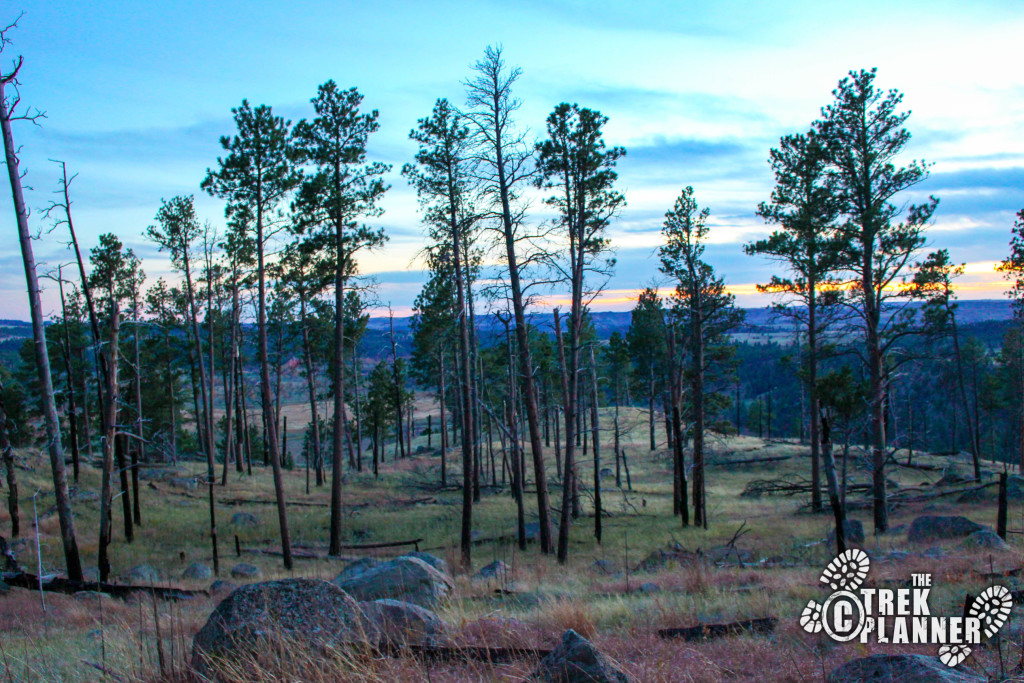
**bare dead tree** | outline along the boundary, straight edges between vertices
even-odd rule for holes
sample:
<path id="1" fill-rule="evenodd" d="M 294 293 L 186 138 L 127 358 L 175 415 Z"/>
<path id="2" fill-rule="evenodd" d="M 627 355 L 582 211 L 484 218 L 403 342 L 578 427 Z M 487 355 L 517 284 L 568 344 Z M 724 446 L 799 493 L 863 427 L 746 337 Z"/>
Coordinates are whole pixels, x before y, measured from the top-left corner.
<path id="1" fill-rule="evenodd" d="M 7 72 L 0 70 L 0 130 L 2 134 L 5 154 L 26 278 L 33 333 L 33 345 L 41 392 L 40 399 L 44 420 L 66 567 L 69 578 L 82 580 L 82 570 L 76 538 L 65 469 L 65 462 L 44 330 L 40 291 L 29 226 L 29 212 L 25 203 L 17 149 L 13 138 L 12 121 L 24 121 L 37 122 L 43 112 L 23 110 L 19 113 L 20 99 L 18 75 L 24 59 L 19 55 Z M 11 44 L 10 33 L 17 23 L 17 19 L 0 31 L 0 54 Z"/>

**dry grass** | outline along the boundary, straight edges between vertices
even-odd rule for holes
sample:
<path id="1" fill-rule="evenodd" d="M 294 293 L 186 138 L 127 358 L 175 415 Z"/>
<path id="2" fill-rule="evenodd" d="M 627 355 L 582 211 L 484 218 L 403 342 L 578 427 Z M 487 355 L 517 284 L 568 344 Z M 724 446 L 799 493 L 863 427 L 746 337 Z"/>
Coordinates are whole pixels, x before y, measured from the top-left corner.
<path id="1" fill-rule="evenodd" d="M 622 411 L 634 491 L 621 493 L 606 479 L 603 545 L 594 543 L 589 516 L 574 522 L 567 567 L 531 547 L 523 554 L 512 542 L 514 507 L 508 492 L 488 493 L 474 510 L 474 526 L 487 541 L 474 547 L 474 569 L 498 559 L 513 567 L 511 584 L 519 596 L 495 596 L 496 585 L 457 574 L 454 600 L 437 611 L 449 625 L 455 645 L 530 648 L 551 648 L 568 627 L 588 637 L 639 681 L 820 681 L 836 664 L 871 652 L 918 651 L 934 655 L 933 649 L 843 645 L 801 631 L 796 620 L 807 600 L 825 596 L 817 575 L 834 551 L 822 541 L 830 525 L 828 516 L 801 513 L 802 498 L 742 498 L 738 495 L 750 479 L 808 475 L 807 448 L 788 442 L 766 443 L 750 437 L 715 440 L 708 473 L 710 530 L 683 528 L 671 514 L 671 463 L 662 451 L 647 452 L 644 416 L 637 411 Z M 96 681 L 102 674 L 82 661 L 99 664 L 126 681 L 185 681 L 192 637 L 217 603 L 217 598 L 158 604 L 159 640 L 150 601 L 104 599 L 101 617 L 97 601 L 47 594 L 44 613 L 36 593 L 17 589 L 0 598 L 0 681 Z M 380 480 L 350 472 L 345 489 L 344 536 L 351 543 L 423 538 L 422 547 L 457 566 L 460 492 L 426 490 L 439 479 L 439 458 L 419 455 L 394 464 L 388 457 Z M 117 575 L 142 562 L 156 566 L 168 584 L 205 589 L 209 582 L 180 580 L 181 571 L 194 560 L 211 565 L 205 490 L 188 491 L 163 481 L 143 482 L 143 525 L 132 545 L 120 540 L 120 507 L 115 505 L 112 562 Z M 315 659 L 266 651 L 256 661 L 238 663 L 230 681 L 376 681 L 385 680 L 522 681 L 536 665 L 531 659 L 510 663 L 426 663 L 408 658 L 334 656 Z M 270 473 L 257 466 L 252 478 L 230 473 L 228 486 L 216 488 L 222 576 L 238 561 L 256 564 L 266 579 L 290 576 L 333 578 L 345 563 L 335 559 L 297 559 L 294 573 L 284 572 L 279 558 L 246 552 L 278 548 Z M 910 555 L 872 563 L 872 580 L 906 582 L 911 573 L 932 572 L 936 586 L 931 598 L 932 613 L 959 614 L 965 593 L 977 594 L 988 583 L 980 573 L 1018 568 L 1024 563 L 1016 536 L 1012 553 L 965 552 L 947 543 L 942 555 L 930 558 L 898 533 L 868 538 L 864 546 L 878 555 L 901 549 Z M 321 554 L 326 550 L 328 489 L 305 492 L 305 473 L 300 469 L 284 473 L 293 541 Z M 778 616 L 779 630 L 771 636 L 731 638 L 701 644 L 659 640 L 656 629 Z M 895 509 L 892 526 L 906 524 L 919 514 L 963 514 L 981 523 L 994 523 L 994 502 L 959 504 L 953 496 Z M 80 545 L 86 565 L 95 564 L 98 504 L 86 497 L 74 502 Z M 700 555 L 727 542 L 744 522 L 748 531 L 736 545 L 771 563 L 724 567 Z M 50 514 L 40 524 L 44 572 L 62 569 L 56 516 Z M 655 549 L 684 549 L 698 559 L 640 574 L 636 565 Z M 48 464 L 35 453 L 25 453 L 22 492 L 48 489 Z M 943 473 L 893 468 L 889 475 L 905 487 L 935 482 Z M 982 646 L 968 661 L 998 677 L 1000 652 L 993 646 Z M 791 455 L 790 459 L 766 466 L 722 467 L 715 462 L 763 455 Z M 255 527 L 233 527 L 228 520 L 237 511 L 253 512 L 260 520 Z M 98 491 L 98 473 L 86 465 L 79 488 Z M 19 550 L 20 562 L 35 569 L 34 539 Z M 1017 644 L 1002 643 L 1002 660 L 1015 664 L 1021 653 Z M 30 497 L 23 500 L 22 529 L 33 535 Z M 203 463 L 180 464 L 178 476 L 203 474 Z M 299 413 L 289 417 L 289 442 L 298 445 Z M 1011 527 L 1024 527 L 1021 504 L 1011 505 Z M 581 481 L 592 482 L 590 457 L 581 459 Z M 917 463 L 949 464 L 944 456 L 918 456 Z M 451 483 L 461 480 L 456 457 L 449 457 Z M 850 477 L 861 482 L 867 475 L 851 460 Z M 39 496 L 41 515 L 52 506 L 52 497 Z M 657 583 L 659 592 L 637 592 L 643 582 Z M 870 530 L 869 512 L 853 513 Z M 1023 587 L 1015 577 L 1003 581 L 1015 590 Z M 0 505 L 0 530 L 10 522 Z M 236 534 L 244 554 L 234 557 Z M 161 670 L 158 642 L 165 654 Z"/>

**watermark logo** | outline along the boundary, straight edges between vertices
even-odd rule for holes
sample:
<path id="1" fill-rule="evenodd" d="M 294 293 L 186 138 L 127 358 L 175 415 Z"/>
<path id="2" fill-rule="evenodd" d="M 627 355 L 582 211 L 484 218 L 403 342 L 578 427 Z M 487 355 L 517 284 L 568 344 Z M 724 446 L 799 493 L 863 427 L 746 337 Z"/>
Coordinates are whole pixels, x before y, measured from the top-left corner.
<path id="1" fill-rule="evenodd" d="M 910 588 L 892 589 L 862 587 L 870 567 L 870 559 L 862 549 L 848 549 L 829 563 L 819 579 L 834 591 L 823 603 L 810 600 L 800 616 L 801 628 L 810 633 L 824 632 L 838 642 L 858 641 L 865 644 L 872 638 L 879 643 L 902 644 L 939 644 L 938 656 L 944 664 L 954 668 L 971 654 L 971 647 L 995 635 L 1008 619 L 1012 606 L 1012 595 L 1006 587 L 998 585 L 986 588 L 969 606 L 963 616 L 936 616 L 931 614 L 928 602 L 931 585 L 931 574 L 912 574 Z"/>

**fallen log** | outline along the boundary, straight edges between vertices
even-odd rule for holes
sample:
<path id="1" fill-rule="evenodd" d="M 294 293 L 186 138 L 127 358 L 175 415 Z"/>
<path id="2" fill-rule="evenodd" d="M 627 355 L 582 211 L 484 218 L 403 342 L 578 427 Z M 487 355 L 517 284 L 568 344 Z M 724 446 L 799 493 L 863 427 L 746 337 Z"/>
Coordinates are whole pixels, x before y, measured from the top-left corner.
<path id="1" fill-rule="evenodd" d="M 42 582 L 38 576 L 25 572 L 14 574 L 2 574 L 2 580 L 10 586 L 71 595 L 80 592 L 98 592 L 123 599 L 135 594 L 153 595 L 164 600 L 185 600 L 197 597 L 208 597 L 210 592 L 203 590 L 189 590 L 169 587 L 124 585 L 99 582 L 78 581 L 62 577 L 43 577 Z"/>
<path id="2" fill-rule="evenodd" d="M 339 549 L 350 550 L 357 550 L 374 549 L 398 547 L 413 545 L 418 552 L 419 544 L 425 540 L 423 538 L 411 539 L 413 540 L 376 543 L 360 544 L 353 544 L 341 545 Z"/>
<path id="3" fill-rule="evenodd" d="M 410 657 L 424 661 L 462 662 L 475 661 L 480 661 L 492 663 L 501 663 L 529 659 L 542 659 L 551 653 L 551 649 L 525 648 L 458 646 L 436 646 L 392 644 L 382 646 L 382 654 L 393 657 Z"/>
<path id="4" fill-rule="evenodd" d="M 692 627 L 659 629 L 658 636 L 664 639 L 673 639 L 678 638 L 688 642 L 707 640 L 734 635 L 748 634 L 762 634 L 772 632 L 779 619 L 772 617 L 762 618 L 739 621 L 727 624 L 705 624 Z"/>
<path id="5" fill-rule="evenodd" d="M 725 466 L 744 465 L 785 461 L 791 459 L 793 456 L 786 455 L 784 456 L 775 456 L 752 458 L 744 459 L 726 460 L 717 462 L 709 463 L 710 464 L 718 466 Z"/>

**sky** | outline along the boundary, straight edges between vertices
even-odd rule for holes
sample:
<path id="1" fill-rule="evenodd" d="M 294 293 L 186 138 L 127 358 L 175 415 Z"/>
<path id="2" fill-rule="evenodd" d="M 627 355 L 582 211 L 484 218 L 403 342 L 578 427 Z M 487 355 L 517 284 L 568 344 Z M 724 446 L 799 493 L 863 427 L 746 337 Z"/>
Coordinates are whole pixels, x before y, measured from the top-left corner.
<path id="1" fill-rule="evenodd" d="M 465 81 L 488 45 L 501 45 L 507 62 L 523 70 L 514 92 L 523 103 L 515 121 L 531 141 L 542 139 L 546 115 L 560 102 L 576 102 L 607 115 L 606 142 L 628 150 L 617 166 L 627 205 L 609 229 L 618 265 L 595 309 L 630 310 L 638 288 L 655 283 L 662 218 L 684 186 L 693 185 L 699 204 L 710 208 L 711 243 L 706 254 L 743 306 L 767 305 L 754 283 L 767 281 L 774 265 L 743 254 L 742 245 L 771 231 L 754 212 L 770 195 L 774 179 L 766 159 L 781 136 L 806 131 L 847 71 L 878 67 L 877 86 L 901 90 L 912 136 L 903 159 L 932 163 L 930 177 L 900 199 L 911 203 L 935 194 L 941 203 L 929 232 L 929 248 L 948 248 L 953 260 L 968 264 L 959 286 L 961 298 L 1000 298 L 1007 286 L 992 266 L 1006 256 L 1014 214 L 1024 206 L 1024 72 L 1019 67 L 1024 8 L 1019 1 L 837 2 L 613 2 L 566 0 L 391 2 L 95 2 L 27 0 L 4 4 L 4 24 L 24 12 L 0 64 L 23 55 L 21 102 L 46 112 L 45 120 L 15 126 L 41 274 L 71 261 L 64 237 L 43 215 L 58 185 L 60 159 L 77 175 L 72 185 L 73 212 L 80 242 L 87 251 L 103 232 L 114 232 L 140 256 L 151 279 L 169 273 L 169 263 L 144 236 L 164 198 L 194 193 L 201 218 L 223 226 L 223 203 L 201 192 L 198 184 L 222 153 L 218 137 L 234 133 L 230 110 L 244 100 L 267 105 L 293 122 L 313 114 L 309 100 L 327 79 L 360 89 L 364 108 L 380 111 L 380 130 L 370 140 L 368 158 L 393 164 L 379 224 L 391 238 L 383 250 L 362 256 L 359 268 L 378 283 L 378 300 L 406 314 L 426 277 L 418 254 L 425 244 L 415 195 L 398 171 L 417 151 L 407 134 L 440 96 L 462 105 Z M 0 201 L 0 276 L 0 318 L 28 319 L 27 297 L 10 194 L 2 190 Z M 44 306 L 50 315 L 59 307 L 55 284 L 44 279 Z M 539 223 L 547 213 L 536 200 L 529 216 Z"/>

